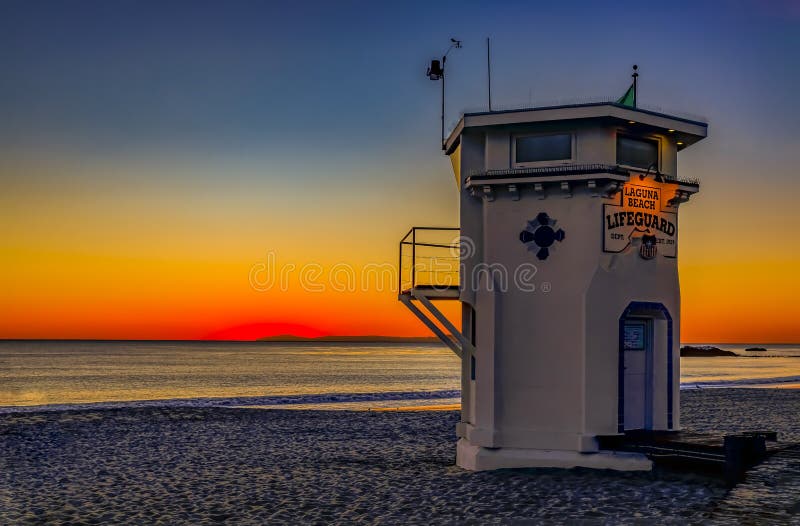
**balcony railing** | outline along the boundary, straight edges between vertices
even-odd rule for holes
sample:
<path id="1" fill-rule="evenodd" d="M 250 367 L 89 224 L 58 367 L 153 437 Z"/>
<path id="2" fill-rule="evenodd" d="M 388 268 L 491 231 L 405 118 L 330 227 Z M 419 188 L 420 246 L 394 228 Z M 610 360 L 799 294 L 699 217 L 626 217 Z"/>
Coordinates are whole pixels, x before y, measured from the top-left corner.
<path id="1" fill-rule="evenodd" d="M 460 244 L 459 227 L 412 227 L 399 243 L 399 270 L 398 293 L 403 294 L 420 287 L 445 290 L 459 287 Z"/>

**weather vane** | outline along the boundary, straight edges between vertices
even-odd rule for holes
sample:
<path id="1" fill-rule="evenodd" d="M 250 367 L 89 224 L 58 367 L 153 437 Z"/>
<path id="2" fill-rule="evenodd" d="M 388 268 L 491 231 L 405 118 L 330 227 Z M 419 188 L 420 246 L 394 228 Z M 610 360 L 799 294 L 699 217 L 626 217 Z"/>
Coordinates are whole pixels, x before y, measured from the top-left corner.
<path id="1" fill-rule="evenodd" d="M 441 80 L 442 84 L 441 107 L 441 130 L 442 150 L 446 149 L 445 148 L 445 65 L 447 56 L 452 49 L 460 49 L 462 46 L 462 42 L 454 38 L 450 38 L 451 44 L 440 60 L 436 58 L 432 60 L 426 74 L 430 80 L 436 81 Z"/>

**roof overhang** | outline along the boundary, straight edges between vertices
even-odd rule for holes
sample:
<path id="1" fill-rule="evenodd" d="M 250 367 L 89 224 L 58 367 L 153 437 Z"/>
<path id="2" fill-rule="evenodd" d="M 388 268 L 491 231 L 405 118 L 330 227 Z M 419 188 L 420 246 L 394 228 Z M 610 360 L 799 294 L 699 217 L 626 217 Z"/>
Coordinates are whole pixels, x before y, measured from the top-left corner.
<path id="1" fill-rule="evenodd" d="M 679 150 L 706 137 L 708 125 L 704 122 L 660 113 L 654 111 L 626 106 L 614 103 L 591 103 L 586 104 L 545 107 L 539 108 L 473 113 L 465 113 L 461 118 L 445 142 L 445 152 L 449 156 L 460 143 L 460 137 L 466 128 L 482 128 L 498 126 L 509 126 L 573 120 L 604 120 L 626 124 L 633 123 L 650 132 L 657 131 L 674 134 L 677 140 L 683 143 L 679 146 Z"/>

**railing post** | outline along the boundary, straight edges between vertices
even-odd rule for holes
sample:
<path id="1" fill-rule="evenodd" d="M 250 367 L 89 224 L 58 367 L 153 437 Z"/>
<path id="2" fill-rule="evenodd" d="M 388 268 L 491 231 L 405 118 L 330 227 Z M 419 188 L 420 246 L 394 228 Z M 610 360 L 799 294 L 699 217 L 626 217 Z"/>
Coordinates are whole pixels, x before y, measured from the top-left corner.
<path id="1" fill-rule="evenodd" d="M 412 258 L 411 281 L 411 286 L 412 290 L 415 286 L 416 260 L 415 254 L 416 250 L 416 226 L 412 230 Z"/>
<path id="2" fill-rule="evenodd" d="M 402 280 L 403 246 L 403 240 L 401 240 L 399 244 L 399 249 L 398 254 L 399 252 L 398 263 L 398 295 L 402 294 Z"/>

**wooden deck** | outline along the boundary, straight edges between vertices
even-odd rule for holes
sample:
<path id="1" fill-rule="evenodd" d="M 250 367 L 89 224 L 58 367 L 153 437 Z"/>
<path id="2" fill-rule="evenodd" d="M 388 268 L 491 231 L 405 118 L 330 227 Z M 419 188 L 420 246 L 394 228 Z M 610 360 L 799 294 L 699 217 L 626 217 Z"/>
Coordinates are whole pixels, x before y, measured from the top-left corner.
<path id="1" fill-rule="evenodd" d="M 604 450 L 610 450 L 643 453 L 656 463 L 693 470 L 711 472 L 724 477 L 731 486 L 741 479 L 746 471 L 761 462 L 771 454 L 786 447 L 777 443 L 777 433 L 770 431 L 755 431 L 736 434 L 710 433 L 699 433 L 687 431 L 655 431 L 638 430 L 626 432 L 622 435 L 604 436 L 598 437 L 599 447 Z"/>

